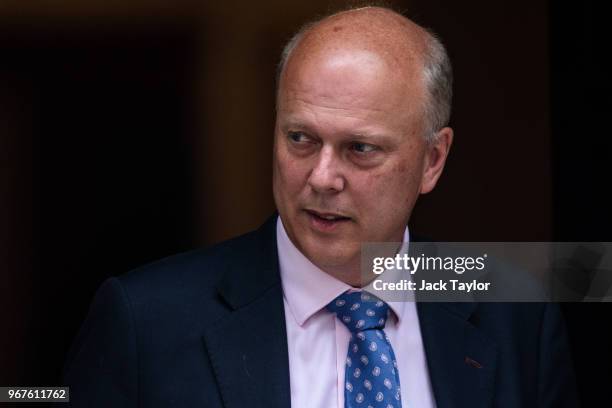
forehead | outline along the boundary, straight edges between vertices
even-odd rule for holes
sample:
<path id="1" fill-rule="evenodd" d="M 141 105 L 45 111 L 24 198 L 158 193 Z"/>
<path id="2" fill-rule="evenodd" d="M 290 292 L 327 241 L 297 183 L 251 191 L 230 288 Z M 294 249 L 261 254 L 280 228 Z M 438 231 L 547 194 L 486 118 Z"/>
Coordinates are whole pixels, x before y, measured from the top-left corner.
<path id="1" fill-rule="evenodd" d="M 326 49 L 312 50 L 310 54 L 301 53 L 288 64 L 281 80 L 278 96 L 278 112 L 281 119 L 305 112 L 313 112 L 330 117 L 353 117 L 365 120 L 373 119 L 390 125 L 403 127 L 412 124 L 420 118 L 423 102 L 421 71 L 415 67 L 408 69 L 404 69 L 378 53 L 364 47 L 330 47 Z"/>
<path id="2" fill-rule="evenodd" d="M 359 50 L 337 50 L 323 55 L 311 54 L 309 58 L 304 58 L 301 63 L 294 63 L 287 67 L 280 89 L 286 93 L 282 96 L 294 97 L 308 95 L 319 98 L 352 104 L 382 102 L 385 96 L 390 96 L 394 84 L 398 86 L 399 82 L 393 72 L 379 56 L 369 51 L 357 49 Z"/>

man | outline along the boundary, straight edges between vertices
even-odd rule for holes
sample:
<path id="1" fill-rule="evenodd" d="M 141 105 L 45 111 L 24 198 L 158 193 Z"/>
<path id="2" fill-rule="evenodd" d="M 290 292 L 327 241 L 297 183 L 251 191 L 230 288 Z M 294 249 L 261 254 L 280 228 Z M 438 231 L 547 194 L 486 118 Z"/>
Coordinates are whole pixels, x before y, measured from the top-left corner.
<path id="1" fill-rule="evenodd" d="M 99 291 L 67 361 L 66 378 L 73 406 L 136 407 L 198 406 L 215 407 L 483 407 L 576 406 L 566 339 L 557 309 L 549 305 L 507 304 L 377 302 L 370 308 L 361 289 L 371 278 L 360 275 L 360 249 L 363 242 L 408 242 L 409 236 L 406 226 L 418 195 L 432 190 L 442 172 L 454 135 L 449 126 L 451 72 L 446 52 L 436 38 L 413 22 L 387 9 L 371 7 L 337 13 L 303 29 L 286 47 L 279 71 L 274 149 L 273 185 L 278 214 L 257 231 L 205 250 L 171 257 L 106 282 Z"/>

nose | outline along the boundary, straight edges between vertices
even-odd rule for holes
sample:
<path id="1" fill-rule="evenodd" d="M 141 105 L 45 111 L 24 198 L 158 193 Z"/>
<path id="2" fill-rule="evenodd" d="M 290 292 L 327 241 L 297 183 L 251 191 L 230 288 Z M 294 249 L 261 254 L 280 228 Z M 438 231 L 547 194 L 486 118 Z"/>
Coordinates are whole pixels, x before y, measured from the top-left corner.
<path id="1" fill-rule="evenodd" d="M 323 146 L 318 156 L 314 167 L 311 171 L 308 181 L 309 185 L 317 192 L 322 193 L 333 193 L 342 191 L 345 186 L 345 180 L 341 172 L 341 164 L 339 159 L 337 158 L 332 146 Z"/>

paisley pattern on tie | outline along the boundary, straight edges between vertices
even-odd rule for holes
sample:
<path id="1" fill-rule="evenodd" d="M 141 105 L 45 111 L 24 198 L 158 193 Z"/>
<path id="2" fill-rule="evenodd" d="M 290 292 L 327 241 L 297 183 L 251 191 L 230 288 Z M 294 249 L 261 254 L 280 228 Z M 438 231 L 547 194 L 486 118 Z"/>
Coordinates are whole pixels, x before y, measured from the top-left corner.
<path id="1" fill-rule="evenodd" d="M 348 328 L 351 333 L 345 369 L 345 408 L 401 408 L 400 383 L 396 360 L 389 340 L 383 330 L 388 316 L 389 306 L 372 294 L 361 292 L 345 292 L 339 296 L 327 306 L 327 310 L 336 314 L 338 319 Z"/>

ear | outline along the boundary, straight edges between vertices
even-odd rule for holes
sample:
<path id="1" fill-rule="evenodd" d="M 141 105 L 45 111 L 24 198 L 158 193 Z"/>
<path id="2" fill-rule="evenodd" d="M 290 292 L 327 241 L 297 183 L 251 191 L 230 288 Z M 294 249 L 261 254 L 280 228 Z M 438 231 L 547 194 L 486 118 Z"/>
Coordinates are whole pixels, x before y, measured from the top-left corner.
<path id="1" fill-rule="evenodd" d="M 424 168 L 420 192 L 421 194 L 425 194 L 433 190 L 442 172 L 453 140 L 453 130 L 449 127 L 444 127 L 436 133 L 434 141 L 426 146 L 426 152 L 424 162 Z"/>

